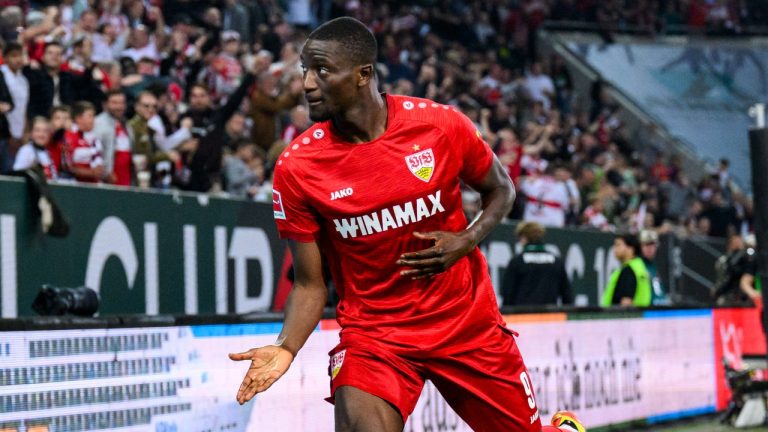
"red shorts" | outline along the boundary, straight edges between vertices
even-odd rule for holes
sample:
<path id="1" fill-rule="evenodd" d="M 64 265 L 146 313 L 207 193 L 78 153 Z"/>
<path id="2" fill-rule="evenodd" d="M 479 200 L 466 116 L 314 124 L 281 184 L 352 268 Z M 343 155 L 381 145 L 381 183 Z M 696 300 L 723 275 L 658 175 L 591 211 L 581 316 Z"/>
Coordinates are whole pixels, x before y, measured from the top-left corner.
<path id="1" fill-rule="evenodd" d="M 483 432 L 514 431 L 525 432 L 530 431 L 541 432 L 541 425 L 531 382 L 511 331 L 499 326 L 493 337 L 485 340 L 475 350 L 453 355 L 424 358 L 415 358 L 391 353 L 381 344 L 373 341 L 368 345 L 341 343 L 330 352 L 331 397 L 326 399 L 333 404 L 335 391 L 342 386 L 351 386 L 383 399 L 398 409 L 405 423 L 414 409 L 426 380 L 430 379 L 451 407 L 474 431 Z"/>

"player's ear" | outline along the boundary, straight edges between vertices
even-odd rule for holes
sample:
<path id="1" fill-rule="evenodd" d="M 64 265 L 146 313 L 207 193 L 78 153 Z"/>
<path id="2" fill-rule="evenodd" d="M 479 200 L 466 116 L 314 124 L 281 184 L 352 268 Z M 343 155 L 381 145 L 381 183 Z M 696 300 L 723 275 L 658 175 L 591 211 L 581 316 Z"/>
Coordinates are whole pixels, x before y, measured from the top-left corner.
<path id="1" fill-rule="evenodd" d="M 358 86 L 361 87 L 368 85 L 368 83 L 374 79 L 374 69 L 372 64 L 361 65 L 358 74 Z"/>

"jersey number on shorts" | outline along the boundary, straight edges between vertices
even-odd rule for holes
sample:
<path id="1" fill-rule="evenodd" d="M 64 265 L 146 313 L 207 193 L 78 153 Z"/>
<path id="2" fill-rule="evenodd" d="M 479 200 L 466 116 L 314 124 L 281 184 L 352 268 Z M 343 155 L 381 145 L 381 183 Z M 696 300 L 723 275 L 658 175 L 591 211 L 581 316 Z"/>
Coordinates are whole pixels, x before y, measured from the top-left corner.
<path id="1" fill-rule="evenodd" d="M 523 371 L 520 376 L 520 379 L 524 387 L 525 393 L 528 398 L 528 402 L 529 408 L 534 409 L 536 405 L 532 389 L 531 383 L 528 376 L 526 371 Z"/>

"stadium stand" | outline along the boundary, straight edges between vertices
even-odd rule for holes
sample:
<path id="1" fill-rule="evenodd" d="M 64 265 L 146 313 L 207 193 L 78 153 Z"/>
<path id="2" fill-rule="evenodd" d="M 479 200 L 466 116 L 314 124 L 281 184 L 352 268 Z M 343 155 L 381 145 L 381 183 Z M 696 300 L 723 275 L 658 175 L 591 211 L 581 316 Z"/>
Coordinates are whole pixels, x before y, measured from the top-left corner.
<path id="1" fill-rule="evenodd" d="M 74 140 L 71 122 L 54 122 L 43 158 L 16 160 L 15 170 L 50 159 L 54 168 L 45 170 L 53 181 L 73 182 L 74 171 L 89 165 L 103 182 L 163 189 L 171 188 L 269 201 L 271 166 L 290 138 L 310 126 L 301 110 L 291 113 L 300 92 L 299 51 L 309 29 L 335 16 L 351 15 L 369 24 L 381 46 L 378 68 L 381 91 L 425 97 L 459 107 L 475 124 L 503 162 L 523 196 L 509 217 L 533 219 L 554 226 L 583 226 L 603 230 L 650 229 L 685 236 L 722 236 L 750 231 L 752 205 L 742 188 L 734 187 L 728 154 L 684 155 L 671 149 L 663 135 L 668 125 L 651 116 L 643 128 L 630 127 L 626 104 L 598 74 L 585 89 L 572 58 L 581 54 L 576 46 L 566 53 L 550 49 L 542 28 L 588 31 L 602 44 L 613 44 L 626 33 L 649 42 L 669 34 L 686 34 L 690 37 L 735 36 L 764 32 L 763 12 L 749 1 L 600 2 L 581 0 L 395 2 L 349 1 L 292 2 L 233 0 L 223 2 L 114 0 L 58 2 L 7 0 L 0 17 L 0 36 L 4 49 L 0 106 L 9 127 L 0 129 L 0 169 L 8 173 L 22 145 L 32 141 L 28 132 L 35 116 L 55 117 L 53 110 L 84 100 L 109 113 L 107 124 L 117 138 L 106 140 L 103 120 L 98 135 L 80 131 L 81 140 Z M 108 106 L 106 95 L 119 91 L 126 95 L 125 106 Z M 601 59 L 581 58 L 593 65 Z"/>

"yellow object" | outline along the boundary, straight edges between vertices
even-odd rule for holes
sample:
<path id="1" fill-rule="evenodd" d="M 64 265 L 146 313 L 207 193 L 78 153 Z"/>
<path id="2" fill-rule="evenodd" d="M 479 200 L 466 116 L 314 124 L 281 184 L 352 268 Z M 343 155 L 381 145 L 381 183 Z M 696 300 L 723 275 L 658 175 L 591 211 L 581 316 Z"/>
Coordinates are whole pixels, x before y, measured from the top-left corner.
<path id="1" fill-rule="evenodd" d="M 582 423 L 580 422 L 574 413 L 567 411 L 559 411 L 553 415 L 551 422 L 552 425 L 562 429 L 564 427 L 569 428 L 565 430 L 572 430 L 575 432 L 586 432 L 586 430 Z"/>

